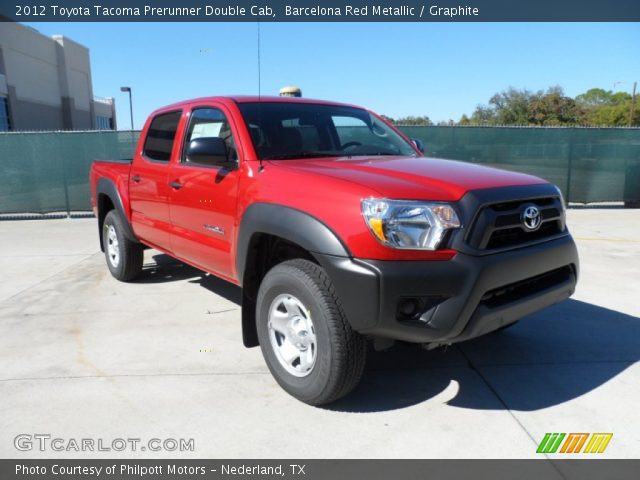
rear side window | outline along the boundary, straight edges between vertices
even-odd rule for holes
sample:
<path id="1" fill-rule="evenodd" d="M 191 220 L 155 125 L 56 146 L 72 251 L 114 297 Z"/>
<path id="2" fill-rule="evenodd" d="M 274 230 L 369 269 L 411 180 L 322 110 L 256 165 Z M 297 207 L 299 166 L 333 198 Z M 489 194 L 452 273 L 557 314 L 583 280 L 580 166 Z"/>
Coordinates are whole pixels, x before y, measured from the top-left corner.
<path id="1" fill-rule="evenodd" d="M 147 133 L 143 151 L 144 156 L 152 160 L 159 161 L 169 161 L 170 159 L 176 133 L 181 114 L 181 111 L 160 114 L 153 119 Z"/>

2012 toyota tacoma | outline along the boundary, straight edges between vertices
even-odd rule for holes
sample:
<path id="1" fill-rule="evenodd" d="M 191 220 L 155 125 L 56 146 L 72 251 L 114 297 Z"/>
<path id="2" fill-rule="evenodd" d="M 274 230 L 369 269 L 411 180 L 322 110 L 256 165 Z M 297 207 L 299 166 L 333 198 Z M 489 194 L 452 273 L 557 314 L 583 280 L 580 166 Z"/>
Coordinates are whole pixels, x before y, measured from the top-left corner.
<path id="1" fill-rule="evenodd" d="M 155 111 L 146 122 L 132 160 L 95 160 L 90 173 L 93 205 L 108 269 L 117 280 L 132 281 L 142 270 L 144 248 L 151 247 L 242 287 L 242 329 L 244 346 L 260 346 L 267 365 L 278 383 L 293 396 L 312 405 L 327 404 L 349 393 L 361 379 L 369 339 L 381 345 L 390 340 L 421 343 L 430 348 L 462 341 L 508 326 L 523 317 L 569 297 L 574 292 L 579 268 L 576 246 L 565 225 L 565 208 L 559 188 L 533 176 L 466 163 L 423 157 L 420 141 L 412 141 L 372 111 L 351 105 L 286 97 L 211 97 L 177 103 Z"/>

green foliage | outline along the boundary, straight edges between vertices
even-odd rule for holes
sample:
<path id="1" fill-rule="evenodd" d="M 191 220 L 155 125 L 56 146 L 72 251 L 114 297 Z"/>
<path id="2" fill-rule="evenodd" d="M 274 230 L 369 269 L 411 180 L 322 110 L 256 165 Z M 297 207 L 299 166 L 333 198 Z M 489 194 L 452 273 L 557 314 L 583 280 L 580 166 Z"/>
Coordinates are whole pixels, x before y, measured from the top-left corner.
<path id="1" fill-rule="evenodd" d="M 631 109 L 632 99 L 631 95 L 625 92 L 617 92 L 607 91 L 598 88 L 594 88 L 576 97 L 576 103 L 582 108 L 582 122 L 591 125 L 622 126 L 627 126 L 629 123 L 629 117 Z M 636 104 L 636 109 L 632 124 L 636 126 L 640 124 L 640 113 Z"/>
<path id="2" fill-rule="evenodd" d="M 478 125 L 485 124 L 494 125 L 498 123 L 496 117 L 494 110 L 490 107 L 484 106 L 479 105 L 474 112 L 470 120 L 470 124 Z"/>
<path id="3" fill-rule="evenodd" d="M 617 92 L 615 93 L 598 88 L 594 88 L 576 97 L 576 102 L 580 105 L 586 107 L 596 107 L 604 105 L 610 105 L 623 103 L 631 100 L 631 95 L 625 92 Z"/>
<path id="4" fill-rule="evenodd" d="M 393 124 L 397 125 L 414 126 L 429 126 L 433 125 L 433 123 L 428 116 L 409 116 L 403 117 L 396 119 L 383 115 L 381 116 Z"/>
<path id="5" fill-rule="evenodd" d="M 579 123 L 579 110 L 574 99 L 564 96 L 562 89 L 557 87 L 548 90 L 545 94 L 537 96 L 537 98 L 532 99 L 529 105 L 529 124 L 536 125 L 545 126 L 574 125 Z"/>
<path id="6" fill-rule="evenodd" d="M 527 125 L 530 115 L 530 104 L 537 96 L 526 89 L 520 90 L 511 87 L 503 92 L 493 95 L 489 101 L 490 109 L 493 114 L 492 119 L 496 124 L 509 125 Z"/>
<path id="7" fill-rule="evenodd" d="M 556 126 L 586 125 L 601 126 L 628 126 L 632 102 L 632 97 L 628 93 L 607 91 L 599 88 L 593 88 L 573 99 L 565 95 L 562 87 L 556 86 L 543 91 L 534 92 L 524 89 L 520 90 L 511 87 L 492 96 L 487 105 L 478 105 L 471 116 L 463 115 L 457 124 L 464 125 L 511 125 Z M 640 108 L 636 105 L 633 121 L 633 126 L 640 126 Z"/>
<path id="8" fill-rule="evenodd" d="M 597 88 L 593 88 L 573 98 L 566 96 L 562 87 L 555 86 L 535 92 L 524 89 L 509 88 L 492 96 L 487 105 L 478 105 L 471 116 L 464 114 L 456 124 L 461 125 L 491 125 L 554 126 L 574 126 L 578 125 L 599 126 L 628 126 L 632 103 L 632 96 L 625 92 L 615 92 Z M 391 124 L 409 126 L 429 126 L 434 125 L 428 116 L 408 116 L 396 119 L 382 115 Z M 636 97 L 636 105 L 632 122 L 632 126 L 640 126 L 640 101 Z M 439 121 L 437 125 L 455 125 L 454 120 Z"/>

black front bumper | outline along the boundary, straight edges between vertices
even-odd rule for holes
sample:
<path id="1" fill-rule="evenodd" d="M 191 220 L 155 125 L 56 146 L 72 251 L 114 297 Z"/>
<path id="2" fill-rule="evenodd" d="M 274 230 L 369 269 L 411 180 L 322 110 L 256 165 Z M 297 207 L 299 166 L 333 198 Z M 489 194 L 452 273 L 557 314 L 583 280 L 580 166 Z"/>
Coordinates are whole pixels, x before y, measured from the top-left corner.
<path id="1" fill-rule="evenodd" d="M 534 245 L 489 255 L 477 256 L 459 253 L 450 261 L 374 261 L 319 255 L 318 260 L 330 275 L 346 314 L 353 328 L 363 334 L 411 342 L 445 344 L 457 342 L 480 336 L 569 297 L 575 290 L 579 265 L 576 247 L 570 235 Z M 414 314 L 409 314 L 401 307 L 409 301 L 415 308 Z"/>

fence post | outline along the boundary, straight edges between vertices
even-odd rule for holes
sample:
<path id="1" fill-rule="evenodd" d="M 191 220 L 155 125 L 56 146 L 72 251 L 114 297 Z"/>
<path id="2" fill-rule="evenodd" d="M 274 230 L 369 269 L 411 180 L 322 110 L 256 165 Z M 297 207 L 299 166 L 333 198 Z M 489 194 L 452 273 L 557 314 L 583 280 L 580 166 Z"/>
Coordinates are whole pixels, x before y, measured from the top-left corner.
<path id="1" fill-rule="evenodd" d="M 62 169 L 63 181 L 65 200 L 65 205 L 67 216 L 67 218 L 70 218 L 70 204 L 68 188 L 67 172 L 66 167 L 65 156 L 63 153 L 62 158 Z"/>
<path id="2" fill-rule="evenodd" d="M 569 131 L 569 144 L 568 153 L 567 176 L 566 195 L 566 199 L 567 207 L 571 199 L 571 187 L 572 171 L 573 149 L 573 134 L 574 128 L 570 126 Z"/>

